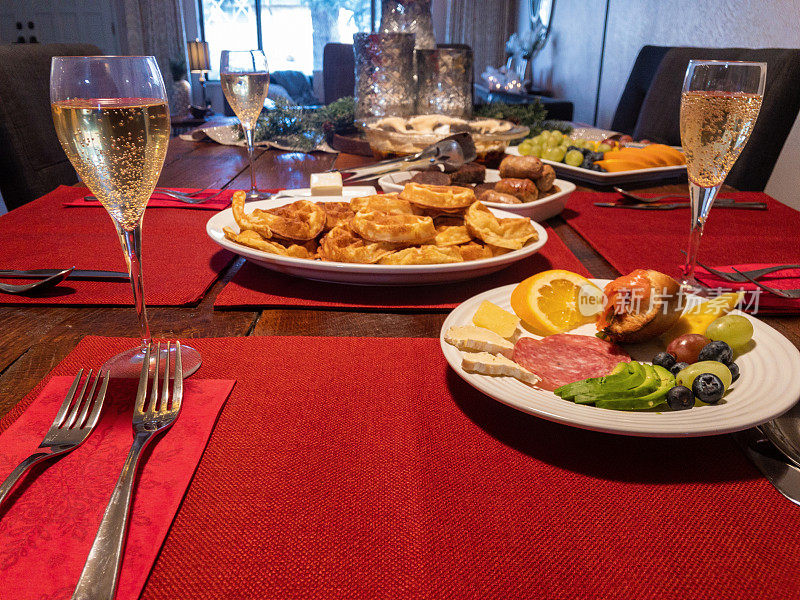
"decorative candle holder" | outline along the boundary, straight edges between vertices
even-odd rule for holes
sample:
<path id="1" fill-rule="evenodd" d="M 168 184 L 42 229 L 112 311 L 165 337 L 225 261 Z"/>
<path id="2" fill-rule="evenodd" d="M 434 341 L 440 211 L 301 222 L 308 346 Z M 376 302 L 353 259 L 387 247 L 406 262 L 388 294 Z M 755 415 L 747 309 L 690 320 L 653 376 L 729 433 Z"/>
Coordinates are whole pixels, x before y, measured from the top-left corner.
<path id="1" fill-rule="evenodd" d="M 473 56 L 469 48 L 439 48 L 432 50 L 417 50 L 417 77 L 418 81 L 417 110 L 419 114 L 440 114 L 469 119 L 472 114 L 472 104 Z"/>
<path id="2" fill-rule="evenodd" d="M 436 47 L 433 28 L 431 10 L 432 0 L 382 0 L 382 9 L 380 31 L 385 33 L 396 32 L 414 33 L 416 35 L 415 42 L 415 49 L 432 49 Z"/>
<path id="3" fill-rule="evenodd" d="M 415 107 L 415 89 L 413 64 L 415 36 L 410 33 L 355 33 L 354 38 L 356 96 L 355 119 L 359 121 L 375 117 L 393 116 L 406 117 L 413 115 Z"/>

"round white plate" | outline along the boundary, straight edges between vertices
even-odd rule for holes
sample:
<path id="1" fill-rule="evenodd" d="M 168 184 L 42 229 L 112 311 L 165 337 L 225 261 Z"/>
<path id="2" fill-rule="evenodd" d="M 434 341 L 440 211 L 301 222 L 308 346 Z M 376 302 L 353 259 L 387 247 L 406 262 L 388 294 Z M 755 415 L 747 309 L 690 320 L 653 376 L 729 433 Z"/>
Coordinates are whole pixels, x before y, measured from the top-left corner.
<path id="1" fill-rule="evenodd" d="M 468 373 L 461 368 L 461 352 L 444 341 L 444 334 L 451 326 L 471 324 L 472 317 L 482 301 L 488 300 L 511 312 L 509 297 L 515 285 L 511 284 L 474 296 L 453 310 L 443 324 L 440 341 L 445 358 L 458 375 L 472 386 L 494 399 L 524 412 L 567 425 L 604 432 L 647 437 L 686 437 L 721 434 L 746 429 L 776 418 L 794 405 L 800 398 L 800 353 L 791 342 L 775 330 L 758 320 L 738 311 L 731 313 L 744 315 L 753 323 L 755 347 L 735 360 L 742 374 L 718 404 L 698 407 L 682 411 L 672 411 L 665 407 L 659 411 L 619 411 L 578 404 L 561 399 L 551 392 L 530 387 L 510 377 L 495 377 Z M 649 362 L 657 351 L 664 350 L 656 343 L 624 347 L 634 359 Z M 596 327 L 591 323 L 568 333 L 593 335 Z M 593 280 L 598 286 L 603 287 L 608 280 Z"/>
<path id="2" fill-rule="evenodd" d="M 209 237 L 222 247 L 242 256 L 255 263 L 275 271 L 314 280 L 364 285 L 418 285 L 435 284 L 475 278 L 498 270 L 534 254 L 546 244 L 548 238 L 546 230 L 537 223 L 533 223 L 539 239 L 521 249 L 491 258 L 459 263 L 428 265 L 390 265 L 358 264 L 301 259 L 276 255 L 234 243 L 224 237 L 223 228 L 227 226 L 239 231 L 230 207 L 212 216 L 207 223 L 206 230 Z M 297 198 L 282 198 L 275 200 L 265 200 L 247 203 L 247 213 L 256 208 L 264 210 L 295 202 Z M 321 197 L 313 197 L 316 202 L 342 202 L 342 197 Z M 514 218 L 519 216 L 500 210 L 492 209 L 493 214 L 501 218 Z"/>
<path id="3" fill-rule="evenodd" d="M 552 166 L 560 177 L 568 177 L 580 182 L 609 185 L 628 183 L 652 181 L 676 177 L 686 173 L 686 165 L 666 166 L 615 172 L 601 172 L 573 166 L 540 158 L 543 162 Z M 518 146 L 510 146 L 506 148 L 505 153 L 511 155 L 520 156 Z"/>
<path id="4" fill-rule="evenodd" d="M 487 207 L 496 208 L 540 222 L 557 215 L 563 211 L 569 196 L 576 188 L 575 184 L 561 179 L 556 179 L 553 184 L 558 187 L 560 191 L 532 202 L 516 204 L 484 203 Z M 419 171 L 405 171 L 385 175 L 377 180 L 384 192 L 401 192 L 406 183 Z M 492 183 L 500 180 L 499 171 L 494 169 L 486 169 L 485 183 Z"/>

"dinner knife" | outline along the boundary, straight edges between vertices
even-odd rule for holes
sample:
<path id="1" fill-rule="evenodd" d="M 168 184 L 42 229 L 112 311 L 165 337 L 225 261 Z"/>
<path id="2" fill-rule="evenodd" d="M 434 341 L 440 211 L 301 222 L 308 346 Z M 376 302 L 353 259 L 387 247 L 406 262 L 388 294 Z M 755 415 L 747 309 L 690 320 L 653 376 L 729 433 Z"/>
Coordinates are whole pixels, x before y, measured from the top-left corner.
<path id="1" fill-rule="evenodd" d="M 124 280 L 129 280 L 129 274 L 126 272 L 93 270 L 73 270 L 67 279 L 101 279 Z M 38 279 L 50 276 L 60 272 L 60 269 L 35 269 L 31 270 L 0 270 L 0 277 L 27 279 Z"/>
<path id="2" fill-rule="evenodd" d="M 763 433 L 759 428 L 753 428 L 731 434 L 735 440 L 742 448 L 748 458 L 776 489 L 789 500 L 800 506 L 800 469 L 786 459 Z"/>
<path id="3" fill-rule="evenodd" d="M 649 204 L 622 204 L 607 202 L 595 202 L 594 205 L 600 207 L 642 210 L 669 210 L 681 208 L 689 208 L 690 204 L 685 202 L 675 203 Z M 729 208 L 753 210 L 767 210 L 767 204 L 762 202 L 746 202 L 724 203 L 719 202 L 714 205 L 723 208 Z"/>

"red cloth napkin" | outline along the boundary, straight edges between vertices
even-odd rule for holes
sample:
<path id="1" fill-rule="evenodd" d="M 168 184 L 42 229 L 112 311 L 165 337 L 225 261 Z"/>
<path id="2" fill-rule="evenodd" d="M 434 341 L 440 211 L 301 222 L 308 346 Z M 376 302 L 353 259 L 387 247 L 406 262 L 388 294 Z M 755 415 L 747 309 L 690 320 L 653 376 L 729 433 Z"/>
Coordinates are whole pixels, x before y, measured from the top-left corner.
<path id="1" fill-rule="evenodd" d="M 205 210 L 223 210 L 230 205 L 232 196 L 235 190 L 224 190 L 218 197 L 199 204 L 186 203 L 157 192 L 153 194 L 148 202 L 148 208 L 183 208 Z M 84 196 L 64 201 L 62 206 L 77 207 L 103 207 L 96 199 L 88 199 Z M 208 189 L 195 197 L 200 199 L 212 197 L 219 193 L 220 189 Z M 198 191 L 198 188 L 169 188 L 176 191 L 187 193 Z M 274 193 L 280 190 L 270 189 L 272 190 L 261 190 L 269 193 Z M 84 194 L 88 191 L 84 187 Z"/>
<path id="2" fill-rule="evenodd" d="M 0 269 L 67 268 L 126 271 L 124 256 L 111 219 L 104 209 L 93 211 L 74 210 L 63 206 L 63 202 L 83 198 L 86 189 L 62 186 L 48 194 L 0 217 Z M 145 298 L 147 304 L 176 306 L 191 304 L 200 300 L 233 258 L 232 254 L 223 250 L 206 235 L 205 230 L 208 214 L 202 211 L 159 210 L 145 212 L 143 228 L 143 263 Z M 134 305 L 130 281 L 89 281 L 68 279 L 57 287 L 34 296 L 19 296 L 0 293 L 0 303 L 7 304 Z M 9 284 L 26 282 L 5 279 Z"/>
<path id="3" fill-rule="evenodd" d="M 745 297 L 742 303 L 742 308 L 753 314 L 765 313 L 770 314 L 800 314 L 800 299 L 788 299 L 763 291 L 757 286 L 749 282 L 739 283 L 728 281 L 713 274 L 702 267 L 698 266 L 695 273 L 697 279 L 703 284 L 710 288 L 722 291 L 745 291 Z M 780 271 L 762 277 L 757 280 L 769 287 L 780 289 L 800 289 L 800 269 L 789 269 Z M 745 271 L 777 266 L 773 264 L 754 263 L 750 264 L 731 265 L 740 271 Z M 730 265 L 724 266 L 712 266 L 715 270 L 735 274 Z"/>
<path id="4" fill-rule="evenodd" d="M 157 192 L 153 194 L 148 202 L 148 208 L 184 208 L 206 210 L 221 210 L 226 208 L 230 205 L 232 193 L 236 190 L 225 190 L 219 197 L 200 204 L 190 204 L 179 201 Z M 96 199 L 87 199 L 85 196 L 62 201 L 63 206 L 76 207 L 103 207 Z M 196 198 L 210 198 L 221 191 L 218 189 L 207 189 Z M 199 188 L 170 188 L 176 191 L 188 193 L 197 191 Z M 90 193 L 85 187 L 83 193 L 85 194 Z"/>
<path id="5" fill-rule="evenodd" d="M 684 258 L 680 251 L 688 248 L 690 214 L 688 209 L 665 211 L 626 210 L 596 207 L 593 202 L 613 202 L 621 197 L 617 194 L 586 192 L 574 192 L 570 197 L 562 217 L 623 275 L 637 268 L 654 269 L 678 277 Z M 768 204 L 768 211 L 739 210 L 712 208 L 706 226 L 700 249 L 699 260 L 707 264 L 782 263 L 800 263 L 800 246 L 796 239 L 800 226 L 800 213 L 762 193 L 750 192 L 730 193 L 725 191 L 724 196 L 741 201 L 762 201 Z"/>
<path id="6" fill-rule="evenodd" d="M 504 285 L 518 282 L 540 271 L 557 268 L 573 271 L 586 276 L 591 275 L 550 226 L 544 224 L 548 234 L 548 242 L 540 252 L 505 269 L 476 279 L 439 285 L 384 287 L 360 286 L 312 281 L 277 273 L 249 262 L 245 263 L 215 299 L 215 308 L 252 307 L 313 307 L 367 309 L 379 308 L 396 310 L 419 309 L 448 311 L 470 297 L 487 290 Z"/>
<path id="7" fill-rule="evenodd" d="M 437 339 L 325 338 L 281 336 L 191 340 L 204 357 L 198 377 L 237 379 L 143 591 L 143 600 L 175 600 L 275 598 L 318 600 L 326 599 L 493 598 L 529 600 L 561 598 L 656 599 L 800 598 L 800 509 L 784 498 L 751 466 L 729 436 L 683 439 L 631 438 L 575 429 L 518 412 L 475 391 L 447 367 Z M 86 337 L 55 371 L 71 375 L 79 365 L 94 365 L 132 344 L 133 340 Z"/>
<path id="8" fill-rule="evenodd" d="M 22 481 L 0 509 L 0 573 L 4 598 L 61 600 L 71 597 L 84 565 L 107 504 L 133 440 L 131 422 L 135 383 L 120 384 L 114 383 L 109 389 L 100 422 L 84 444 L 64 457 L 37 466 Z M 151 443 L 151 450 L 146 450 L 135 491 L 117 598 L 133 600 L 138 598 L 204 450 L 218 415 L 233 386 L 233 380 L 186 380 L 181 414 L 170 430 Z M 11 424 L 8 418 L 0 423 L 0 480 L 4 479 L 21 461 L 34 452 L 46 433 L 72 381 L 71 377 L 53 377 L 38 393 L 22 415 Z"/>

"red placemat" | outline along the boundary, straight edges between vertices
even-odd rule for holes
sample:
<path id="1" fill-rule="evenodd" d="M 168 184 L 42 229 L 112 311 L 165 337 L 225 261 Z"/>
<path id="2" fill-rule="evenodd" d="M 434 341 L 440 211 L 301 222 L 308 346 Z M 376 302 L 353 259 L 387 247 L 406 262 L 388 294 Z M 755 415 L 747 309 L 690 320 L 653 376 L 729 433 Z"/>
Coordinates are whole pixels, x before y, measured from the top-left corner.
<path id="1" fill-rule="evenodd" d="M 690 213 L 689 208 L 664 211 L 629 210 L 595 207 L 593 202 L 613 202 L 621 197 L 617 194 L 586 192 L 574 192 L 570 197 L 562 217 L 621 273 L 626 274 L 637 268 L 654 269 L 677 277 L 684 260 L 681 250 L 688 249 Z M 749 263 L 787 263 L 800 261 L 800 246 L 796 239 L 800 226 L 800 213 L 762 193 L 752 192 L 726 193 L 722 196 L 742 201 L 762 201 L 768 204 L 768 211 L 726 209 L 718 207 L 712 208 L 705 229 L 700 248 L 699 260 L 711 265 Z"/>
<path id="2" fill-rule="evenodd" d="M 0 269 L 68 268 L 72 266 L 81 269 L 126 271 L 124 256 L 111 219 L 102 206 L 92 210 L 77 210 L 62 206 L 65 201 L 84 197 L 86 189 L 62 186 L 48 194 L 0 217 Z M 199 301 L 221 272 L 231 262 L 233 255 L 221 249 L 205 234 L 205 224 L 209 217 L 206 211 L 175 209 L 145 211 L 143 230 L 143 261 L 145 300 L 148 305 L 187 305 Z M 68 280 L 49 291 L 33 296 L 19 296 L 0 293 L 0 304 L 133 305 L 133 295 L 129 281 L 90 281 Z M 5 279 L 9 284 L 25 282 Z"/>
<path id="3" fill-rule="evenodd" d="M 191 340 L 204 357 L 199 377 L 237 379 L 142 595 L 147 600 L 216 600 L 220 598 L 351 599 L 465 598 L 540 599 L 566 598 L 641 599 L 800 598 L 800 510 L 771 487 L 747 461 L 729 437 L 654 439 L 615 436 L 570 428 L 520 413 L 473 390 L 448 368 L 435 339 L 254 337 Z M 94 365 L 136 341 L 86 337 L 55 372 L 72 374 L 78 365 Z"/>
<path id="4" fill-rule="evenodd" d="M 481 292 L 511 283 L 516 283 L 540 271 L 557 268 L 573 271 L 586 276 L 591 275 L 550 226 L 546 225 L 549 240 L 540 252 L 505 269 L 479 278 L 465 281 L 426 286 L 360 286 L 312 281 L 277 273 L 249 262 L 245 263 L 215 299 L 214 308 L 263 307 L 315 307 L 356 309 L 427 310 L 450 310 L 465 300 Z"/>
<path id="5" fill-rule="evenodd" d="M 131 421 L 136 382 L 114 382 L 109 388 L 100 421 L 85 443 L 62 458 L 40 464 L 27 474 L 0 510 L 0 572 L 4 598 L 25 599 L 29 598 L 61 600 L 72 596 L 110 497 L 133 441 Z M 230 380 L 209 380 L 193 379 L 186 382 L 181 414 L 169 431 L 151 443 L 143 456 L 133 499 L 131 517 L 116 599 L 134 600 L 138 598 L 203 452 L 219 412 L 234 383 Z M 0 422 L 0 481 L 5 479 L 20 462 L 36 451 L 60 407 L 74 377 L 51 378 L 23 414 L 11 424 L 9 417 Z"/>

